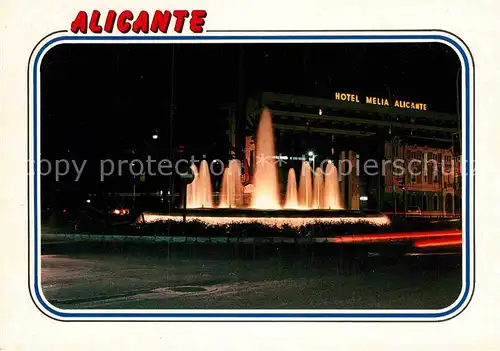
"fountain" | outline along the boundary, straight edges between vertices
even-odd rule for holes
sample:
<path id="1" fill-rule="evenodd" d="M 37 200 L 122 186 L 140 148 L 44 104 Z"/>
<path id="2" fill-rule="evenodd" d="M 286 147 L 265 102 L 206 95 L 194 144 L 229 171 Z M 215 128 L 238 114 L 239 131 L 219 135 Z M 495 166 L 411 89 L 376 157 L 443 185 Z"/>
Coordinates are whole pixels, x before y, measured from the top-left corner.
<path id="1" fill-rule="evenodd" d="M 318 167 L 315 172 L 314 178 L 313 197 L 313 208 L 316 209 L 322 209 L 325 207 L 323 206 L 324 200 L 324 194 L 323 190 L 324 182 L 323 171 Z"/>
<path id="2" fill-rule="evenodd" d="M 331 210 L 342 209 L 339 191 L 338 182 L 338 178 L 337 169 L 330 161 L 326 167 L 324 179 L 324 208 Z"/>
<path id="3" fill-rule="evenodd" d="M 199 220 L 212 224 L 227 224 L 237 222 L 257 222 L 278 226 L 285 225 L 298 226 L 319 221 L 324 222 L 351 222 L 368 221 L 375 224 L 387 224 L 391 221 L 385 216 L 378 214 L 370 215 L 352 211 L 344 211 L 340 197 L 337 169 L 330 159 L 324 168 L 318 167 L 313 171 L 308 161 L 303 161 L 298 179 L 293 168 L 289 168 L 284 198 L 280 195 L 279 188 L 278 175 L 271 113 L 269 109 L 263 109 L 259 123 L 256 140 L 256 163 L 252 179 L 253 189 L 249 206 L 243 202 L 243 188 L 241 173 L 241 163 L 237 160 L 231 160 L 223 173 L 218 202 L 214 201 L 212 190 L 212 182 L 207 161 L 202 161 L 198 170 L 194 163 L 191 167 L 194 175 L 194 181 L 187 186 L 186 207 L 190 210 L 186 220 Z M 178 214 L 168 215 L 145 213 L 147 220 L 163 220 L 168 219 L 179 220 L 183 217 Z"/>
<path id="4" fill-rule="evenodd" d="M 186 193 L 186 208 L 213 208 L 212 192 L 212 188 L 210 175 L 209 168 L 207 161 L 203 160 L 200 165 L 200 169 L 199 171 L 193 163 L 190 168 L 193 170 L 194 178 L 193 182 L 187 186 Z"/>
<path id="5" fill-rule="evenodd" d="M 311 209 L 312 207 L 313 192 L 312 185 L 312 171 L 309 162 L 303 161 L 301 170 L 300 175 L 299 187 L 298 194 L 299 208 L 306 209 Z"/>

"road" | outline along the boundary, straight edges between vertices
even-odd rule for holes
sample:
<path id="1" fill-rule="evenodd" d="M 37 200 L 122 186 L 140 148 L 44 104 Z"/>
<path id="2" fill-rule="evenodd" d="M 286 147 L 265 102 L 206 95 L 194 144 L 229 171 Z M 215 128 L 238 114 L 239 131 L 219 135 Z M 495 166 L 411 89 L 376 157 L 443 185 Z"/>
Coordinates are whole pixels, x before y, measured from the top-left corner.
<path id="1" fill-rule="evenodd" d="M 207 308 L 224 309 L 343 309 L 347 308 L 408 309 L 434 309 L 446 307 L 457 298 L 461 287 L 461 269 L 456 263 L 457 259 L 440 258 L 427 265 L 406 259 L 394 264 L 365 264 L 364 269 L 339 270 L 337 262 L 328 257 L 284 257 L 276 256 L 253 259 L 234 259 L 229 255 L 208 248 L 201 253 L 179 252 L 175 251 L 169 260 L 166 249 L 106 246 L 72 243 L 59 245 L 56 249 L 46 250 L 42 257 L 42 289 L 47 299 L 57 307 L 68 309 L 99 308 L 122 309 L 203 309 Z"/>

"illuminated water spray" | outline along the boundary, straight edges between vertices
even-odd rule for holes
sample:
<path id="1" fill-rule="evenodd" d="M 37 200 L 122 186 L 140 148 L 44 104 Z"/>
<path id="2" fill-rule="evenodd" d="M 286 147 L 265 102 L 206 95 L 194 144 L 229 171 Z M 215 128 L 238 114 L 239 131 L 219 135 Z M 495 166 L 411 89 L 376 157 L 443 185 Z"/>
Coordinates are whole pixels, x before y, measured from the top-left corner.
<path id="1" fill-rule="evenodd" d="M 297 209 L 298 207 L 298 201 L 297 186 L 295 170 L 292 168 L 290 168 L 288 173 L 287 186 L 286 195 L 285 208 L 288 209 Z"/>

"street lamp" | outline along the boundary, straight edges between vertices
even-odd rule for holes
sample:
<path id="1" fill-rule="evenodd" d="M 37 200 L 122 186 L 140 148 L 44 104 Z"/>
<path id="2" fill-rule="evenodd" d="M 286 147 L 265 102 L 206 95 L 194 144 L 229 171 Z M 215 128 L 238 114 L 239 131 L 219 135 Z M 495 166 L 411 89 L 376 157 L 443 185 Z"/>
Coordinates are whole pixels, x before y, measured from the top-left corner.
<path id="1" fill-rule="evenodd" d="M 158 139 L 158 134 L 153 134 L 152 137 L 154 140 Z"/>

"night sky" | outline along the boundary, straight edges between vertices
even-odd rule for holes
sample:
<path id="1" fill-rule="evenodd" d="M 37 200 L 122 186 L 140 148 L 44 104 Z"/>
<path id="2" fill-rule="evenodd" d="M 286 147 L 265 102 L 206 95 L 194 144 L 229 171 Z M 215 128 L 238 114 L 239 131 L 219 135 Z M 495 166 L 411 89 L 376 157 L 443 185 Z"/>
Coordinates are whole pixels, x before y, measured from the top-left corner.
<path id="1" fill-rule="evenodd" d="M 148 141 L 156 130 L 160 130 L 161 141 L 168 147 L 170 103 L 173 85 L 175 110 L 174 119 L 174 135 L 176 143 L 190 143 L 210 147 L 223 137 L 224 123 L 221 117 L 220 106 L 237 101 L 240 44 L 179 44 L 175 46 L 175 64 L 172 78 L 172 44 L 64 44 L 54 48 L 44 57 L 41 70 L 42 116 L 42 158 L 50 159 L 72 155 L 76 157 L 116 157 L 120 151 L 136 148 Z M 245 96 L 265 91 L 329 98 L 337 91 L 356 93 L 362 95 L 387 96 L 389 90 L 396 98 L 427 103 L 429 111 L 456 113 L 456 79 L 459 66 L 458 58 L 452 49 L 442 44 L 242 44 L 244 74 L 243 87 Z"/>

